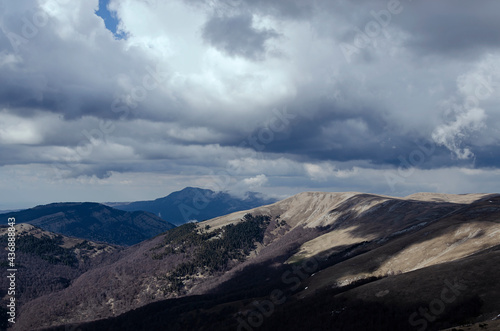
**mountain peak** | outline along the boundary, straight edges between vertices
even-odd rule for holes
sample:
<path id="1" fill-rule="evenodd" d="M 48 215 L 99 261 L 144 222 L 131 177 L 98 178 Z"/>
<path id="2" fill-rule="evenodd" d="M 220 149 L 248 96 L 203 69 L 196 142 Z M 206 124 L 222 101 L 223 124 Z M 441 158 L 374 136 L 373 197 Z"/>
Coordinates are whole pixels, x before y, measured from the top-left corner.
<path id="1" fill-rule="evenodd" d="M 187 187 L 183 189 L 182 190 L 173 192 L 171 194 L 159 199 L 164 199 L 170 197 L 175 197 L 181 199 L 191 198 L 195 198 L 201 196 L 210 196 L 217 193 L 211 190 L 193 187 Z"/>
<path id="2" fill-rule="evenodd" d="M 113 206 L 118 209 L 126 211 L 139 211 L 139 210 L 151 212 L 169 222 L 178 225 L 195 220 L 200 221 L 217 217 L 238 211 L 250 209 L 276 202 L 275 199 L 266 198 L 259 193 L 253 192 L 247 192 L 243 198 L 233 196 L 225 191 L 215 192 L 209 189 L 198 188 L 194 187 L 187 187 L 179 191 L 176 191 L 164 197 L 151 201 L 139 201 L 121 205 L 115 204 Z"/>

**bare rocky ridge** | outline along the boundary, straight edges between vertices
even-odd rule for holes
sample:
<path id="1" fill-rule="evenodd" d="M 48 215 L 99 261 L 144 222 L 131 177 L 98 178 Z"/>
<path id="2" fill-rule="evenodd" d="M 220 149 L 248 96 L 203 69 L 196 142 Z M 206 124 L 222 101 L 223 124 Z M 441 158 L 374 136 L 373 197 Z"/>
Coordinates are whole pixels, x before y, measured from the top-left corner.
<path id="1" fill-rule="evenodd" d="M 262 238 L 244 260 L 230 260 L 224 270 L 211 272 L 200 269 L 191 276 L 171 278 L 178 267 L 193 260 L 197 247 L 165 241 L 168 233 L 128 248 L 116 262 L 93 269 L 83 274 L 67 288 L 31 301 L 24 307 L 16 328 L 25 329 L 77 323 L 82 330 L 107 329 L 197 329 L 210 323 L 209 329 L 236 329 L 238 317 L 243 320 L 256 308 L 251 304 L 256 300 L 265 300 L 274 289 L 282 289 L 289 300 L 267 319 L 261 328 L 271 330 L 278 325 L 286 325 L 287 311 L 311 325 L 335 327 L 359 320 L 354 311 L 360 311 L 367 318 L 392 317 L 397 330 L 417 330 L 408 321 L 409 315 L 421 305 L 428 304 L 447 278 L 451 281 L 458 275 L 471 285 L 474 275 L 492 269 L 494 277 L 498 276 L 497 270 L 487 267 L 486 260 L 497 261 L 500 257 L 497 248 L 500 242 L 500 194 L 457 195 L 422 193 L 401 198 L 351 192 L 341 193 L 305 192 L 273 204 L 227 215 L 199 223 L 194 238 L 205 235 L 208 241 L 219 241 L 228 230 L 227 226 L 238 226 L 246 214 L 270 216 Z M 500 312 L 500 301 L 490 294 L 500 290 L 498 283 L 491 282 L 485 273 L 464 295 L 448 307 L 449 311 L 464 309 L 463 319 L 485 319 Z M 316 264 L 315 270 L 300 278 L 300 286 L 283 280 L 282 275 L 312 259 Z M 461 321 L 448 316 L 447 310 L 435 324 L 428 322 L 432 329 Z M 169 291 L 173 278 L 180 280 L 180 291 Z M 304 311 L 317 311 L 317 320 L 312 320 Z M 146 312 L 151 315 L 148 324 L 142 320 Z M 338 309 L 341 320 L 331 319 Z M 155 259 L 163 250 L 170 252 L 161 258 Z M 353 308 L 344 313 L 342 305 Z M 80 323 L 100 319 L 104 320 L 86 324 Z M 376 311 L 383 306 L 387 314 Z M 404 298 L 398 295 L 405 287 Z M 344 325 L 344 330 L 357 330 Z M 468 273 L 460 271 L 466 265 Z M 134 323 L 141 318 L 143 324 Z"/>

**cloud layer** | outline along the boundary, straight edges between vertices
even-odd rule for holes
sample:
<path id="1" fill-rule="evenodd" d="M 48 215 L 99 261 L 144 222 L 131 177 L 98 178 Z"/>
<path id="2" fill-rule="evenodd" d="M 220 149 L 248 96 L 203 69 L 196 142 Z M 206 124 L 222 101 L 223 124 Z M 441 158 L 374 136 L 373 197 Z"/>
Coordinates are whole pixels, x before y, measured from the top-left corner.
<path id="1" fill-rule="evenodd" d="M 454 192 L 495 191 L 497 184 L 500 113 L 500 3 L 488 0 L 479 5 L 469 1 L 411 2 L 388 1 L 222 0 L 201 1 L 195 0 L 111 0 L 107 7 L 118 20 L 116 33 L 127 38 L 121 39 L 108 30 L 95 11 L 99 9 L 99 1 L 27 0 L 1 3 L 0 7 L 0 186 L 5 207 L 58 200 L 118 200 L 154 198 L 189 185 L 193 185 L 239 191 L 253 189 L 283 197 L 304 190 L 354 190 L 400 195 L 424 190 Z M 150 180 L 156 176 L 164 185 L 160 187 Z M 44 195 L 33 188 L 34 177 Z"/>

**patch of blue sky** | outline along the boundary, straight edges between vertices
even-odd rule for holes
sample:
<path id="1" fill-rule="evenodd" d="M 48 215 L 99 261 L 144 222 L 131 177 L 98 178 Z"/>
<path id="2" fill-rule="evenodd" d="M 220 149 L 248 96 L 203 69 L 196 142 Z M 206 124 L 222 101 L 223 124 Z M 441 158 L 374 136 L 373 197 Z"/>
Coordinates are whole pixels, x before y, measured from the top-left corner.
<path id="1" fill-rule="evenodd" d="M 95 13 L 104 20 L 105 25 L 108 30 L 112 32 L 116 39 L 126 39 L 127 37 L 126 33 L 118 32 L 117 29 L 119 22 L 115 12 L 111 12 L 108 8 L 109 0 L 99 0 L 99 8 Z"/>

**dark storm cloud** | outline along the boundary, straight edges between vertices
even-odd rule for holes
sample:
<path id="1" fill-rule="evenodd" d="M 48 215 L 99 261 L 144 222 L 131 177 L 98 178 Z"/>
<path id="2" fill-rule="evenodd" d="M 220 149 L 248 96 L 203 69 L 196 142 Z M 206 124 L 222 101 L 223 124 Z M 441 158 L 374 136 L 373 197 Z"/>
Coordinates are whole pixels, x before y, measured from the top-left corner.
<path id="1" fill-rule="evenodd" d="M 9 54 L 13 61 L 0 67 L 0 85 L 0 107 L 15 109 L 18 115 L 32 116 L 36 109 L 60 114 L 70 121 L 86 116 L 111 119 L 123 118 L 124 112 L 119 109 L 128 108 L 127 117 L 133 117 L 133 110 L 137 108 L 137 101 L 131 98 L 131 94 L 138 90 L 136 99 L 143 99 L 145 75 L 157 74 L 156 64 L 145 51 L 137 47 L 131 47 L 125 50 L 123 44 L 113 38 L 110 32 L 101 28 L 105 25 L 98 16 L 94 14 L 91 2 L 82 5 L 90 8 L 90 15 L 81 18 L 53 17 L 36 3 L 25 2 L 21 9 L 10 3 L 12 12 L 7 12 L 1 19 L 0 43 L 3 54 Z M 125 77 L 126 83 L 120 86 L 119 79 Z M 150 99 L 155 91 L 146 90 Z M 148 76 L 148 83 L 153 80 Z M 38 18 L 39 24 L 33 17 Z"/>
<path id="2" fill-rule="evenodd" d="M 462 58 L 467 59 L 481 56 L 484 52 L 498 48 L 500 44 L 500 35 L 495 32 L 500 30 L 500 21 L 497 16 L 500 11 L 500 2 L 493 0 L 489 0 L 478 2 L 463 0 L 455 1 L 451 0 L 439 1 L 417 1 L 379 0 L 371 1 L 364 0 L 348 2 L 342 1 L 319 2 L 321 7 L 325 10 L 336 16 L 346 24 L 337 32 L 344 41 L 353 41 L 354 37 L 359 31 L 366 32 L 370 22 L 382 23 L 384 32 L 380 34 L 399 31 L 405 33 L 406 37 L 405 45 L 415 52 L 416 56 L 429 55 L 441 55 L 450 58 Z M 371 30 L 377 32 L 372 24 Z M 365 49 L 360 50 L 367 56 Z M 394 9 L 392 14 L 390 8 Z"/>
<path id="3" fill-rule="evenodd" d="M 384 131 L 384 125 L 381 120 L 372 114 L 365 118 L 360 115 L 348 116 L 337 116 L 333 113 L 325 113 L 315 118 L 307 118 L 301 117 L 291 126 L 289 135 L 285 139 L 281 139 L 281 135 L 277 134 L 273 142 L 266 146 L 266 152 L 275 153 L 287 153 L 295 155 L 304 161 L 337 161 L 341 162 L 367 160 L 375 164 L 397 165 L 399 162 L 398 157 L 417 147 L 415 141 L 421 137 L 402 136 L 396 133 Z M 253 136 L 258 136 L 260 130 L 256 130 Z"/>
<path id="4" fill-rule="evenodd" d="M 315 10 L 314 5 L 311 1 L 295 0 L 277 0 L 273 1 L 259 0 L 251 1 L 253 0 L 241 0 L 240 3 L 244 4 L 253 10 L 257 11 L 265 15 L 271 15 L 287 19 L 304 19 L 311 16 Z"/>
<path id="5" fill-rule="evenodd" d="M 315 5 L 312 1 L 298 0 L 274 0 L 272 1 L 260 0 L 188 0 L 183 0 L 184 2 L 206 8 L 209 13 L 220 15 L 228 15 L 236 13 L 252 13 L 264 15 L 270 15 L 275 17 L 279 17 L 283 19 L 304 19 L 311 16 L 315 9 Z"/>
<path id="6" fill-rule="evenodd" d="M 500 47 L 500 21 L 498 17 L 500 2 L 490 0 L 478 2 L 470 1 L 449 1 L 415 2 L 410 6 L 398 23 L 409 35 L 408 45 L 423 53 L 440 54 L 450 57 L 455 57 L 461 54 L 470 55 L 478 55 L 485 51 Z"/>
<path id="7" fill-rule="evenodd" d="M 216 16 L 211 18 L 205 25 L 203 29 L 203 38 L 209 43 L 221 51 L 231 56 L 240 56 L 254 60 L 262 60 L 266 52 L 266 42 L 270 39 L 279 37 L 278 33 L 271 29 L 257 29 L 253 27 L 253 19 L 251 15 L 246 14 L 230 17 L 225 16 L 221 17 Z"/>
<path id="8" fill-rule="evenodd" d="M 497 168 L 500 163 L 500 155 L 498 145 L 493 146 L 481 146 L 474 149 L 476 157 L 476 166 L 480 168 Z"/>
<path id="9" fill-rule="evenodd" d="M 340 43 L 352 43 L 369 21 L 377 21 L 373 14 L 387 10 L 389 1 L 224 0 L 214 1 L 183 0 L 196 5 L 197 17 L 178 26 L 167 26 L 169 10 L 180 10 L 160 1 L 147 20 L 135 14 L 138 9 L 136 1 L 115 1 L 117 12 L 125 30 L 132 29 L 129 40 L 117 41 L 93 12 L 96 3 L 77 2 L 89 7 L 72 11 L 74 6 L 67 6 L 60 17 L 54 17 L 15 53 L 7 37 L 8 32 L 22 33 L 22 16 L 34 13 L 25 7 L 2 17 L 0 38 L 0 116 L 5 116 L 8 130 L 2 131 L 4 122 L 0 122 L 2 165 L 53 164 L 69 177 L 82 176 L 108 178 L 112 172 L 188 173 L 197 168 L 201 174 L 225 167 L 227 163 L 254 154 L 242 152 L 240 147 L 251 139 L 257 139 L 273 118 L 273 108 L 286 109 L 295 116 L 285 128 L 259 141 L 258 156 L 248 171 L 252 176 L 282 171 L 272 163 L 279 159 L 297 185 L 307 186 L 309 177 L 303 175 L 302 165 L 335 163 L 377 169 L 398 167 L 422 150 L 419 146 L 436 145 L 416 166 L 424 170 L 455 166 L 478 167 L 497 167 L 500 157 L 496 151 L 500 137 L 495 125 L 500 122 L 497 98 L 476 100 L 478 111 L 469 114 L 463 103 L 474 94 L 477 82 L 472 74 L 461 82 L 460 76 L 477 71 L 479 79 L 492 71 L 476 69 L 488 52 L 497 50 L 500 40 L 499 5 L 494 1 L 483 1 L 481 5 L 468 1 L 401 1 L 402 12 L 392 16 L 385 32 L 369 40 L 369 45 L 361 48 L 351 63 L 346 61 L 339 48 Z M 460 161 L 453 153 L 470 147 L 474 157 Z M 31 136 L 24 136 L 15 130 L 24 119 Z M 438 127 L 440 136 L 438 145 L 432 138 Z M 284 56 L 272 57 L 269 52 L 277 50 Z M 269 183 L 281 181 L 269 177 Z"/>

